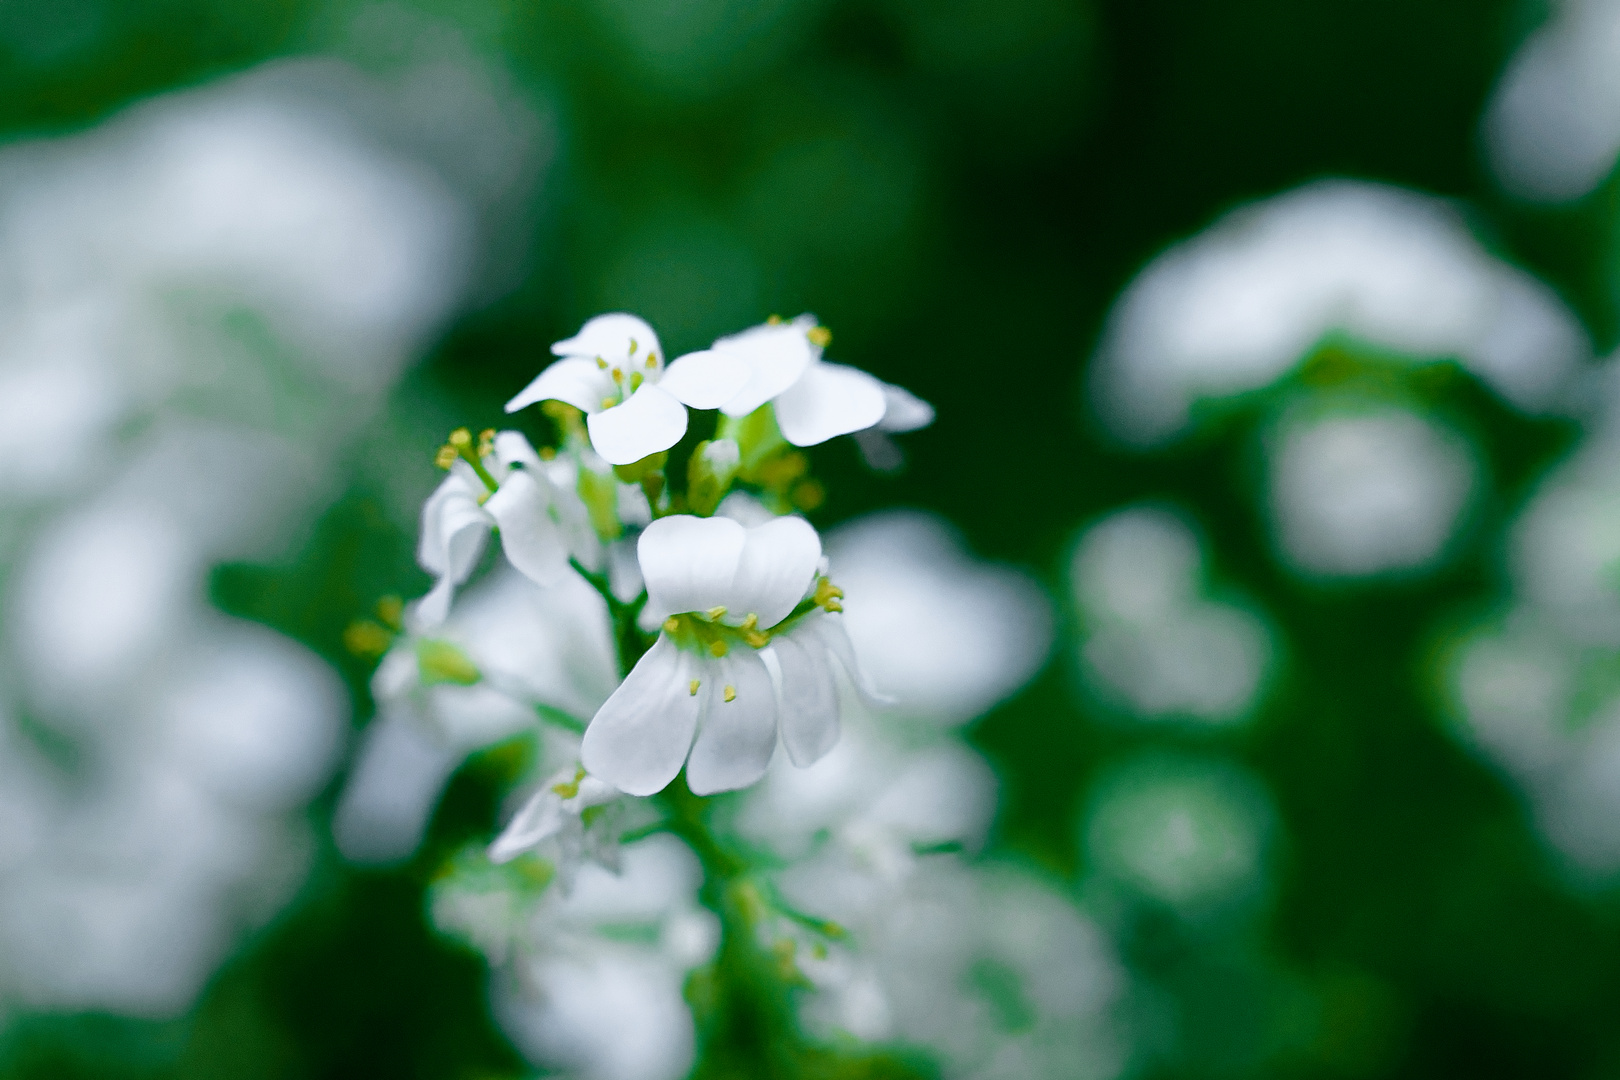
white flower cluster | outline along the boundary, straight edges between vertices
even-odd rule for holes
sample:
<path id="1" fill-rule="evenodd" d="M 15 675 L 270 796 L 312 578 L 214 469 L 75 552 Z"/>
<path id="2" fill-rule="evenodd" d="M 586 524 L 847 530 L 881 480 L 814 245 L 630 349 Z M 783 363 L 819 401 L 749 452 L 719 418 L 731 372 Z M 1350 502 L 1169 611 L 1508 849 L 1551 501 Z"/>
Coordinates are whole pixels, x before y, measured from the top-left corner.
<path id="1" fill-rule="evenodd" d="M 810 1038 L 925 1046 L 950 1077 L 1117 1076 L 1129 1055 L 1117 1020 L 1125 979 L 1106 941 L 1063 891 L 1023 869 L 977 857 L 995 809 L 996 781 L 987 763 L 950 732 L 1015 691 L 1045 663 L 1053 624 L 1043 593 L 1021 574 L 975 562 L 937 521 L 918 514 L 877 515 L 823 539 L 793 508 L 806 500 L 803 447 L 838 434 L 902 429 L 928 419 L 925 405 L 863 374 L 819 359 L 827 336 L 809 319 L 767 324 L 668 363 L 650 327 L 624 314 L 592 320 L 512 407 L 545 401 L 562 438 L 543 451 L 513 432 L 457 433 L 441 454 L 451 472 L 424 512 L 422 562 L 441 579 L 428 597 L 395 619 L 374 686 L 380 714 L 339 811 L 339 839 L 353 858 L 407 857 L 448 774 L 468 751 L 538 729 L 539 754 L 488 851 L 464 850 L 435 881 L 430 906 L 435 923 L 491 960 L 494 1015 L 537 1065 L 599 1080 L 674 1080 L 692 1068 L 704 979 L 727 977 L 719 941 L 751 941 Z M 672 490 L 667 452 L 685 434 L 688 407 L 720 407 L 719 431 L 690 452 L 684 492 Z M 490 530 L 499 530 L 504 561 L 454 597 L 482 561 Z M 744 788 L 743 795 L 711 804 L 703 795 Z"/>

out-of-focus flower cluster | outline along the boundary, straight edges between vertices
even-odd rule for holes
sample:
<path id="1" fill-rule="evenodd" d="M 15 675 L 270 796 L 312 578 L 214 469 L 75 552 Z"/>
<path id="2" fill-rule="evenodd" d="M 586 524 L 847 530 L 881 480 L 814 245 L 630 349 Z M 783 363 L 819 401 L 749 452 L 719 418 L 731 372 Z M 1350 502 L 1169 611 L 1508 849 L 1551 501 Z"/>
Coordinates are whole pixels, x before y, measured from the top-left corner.
<path id="1" fill-rule="evenodd" d="M 410 357 L 460 303 L 476 273 L 476 223 L 494 194 L 434 157 L 455 138 L 404 110 L 399 86 L 375 82 L 334 61 L 276 64 L 212 87 L 149 101 L 80 136 L 9 146 L 0 158 L 0 439 L 0 570 L 7 596 L 0 691 L 0 1007 L 170 1016 L 183 1012 L 244 929 L 265 922 L 301 883 L 313 848 L 303 809 L 325 784 L 344 747 L 348 701 L 334 673 L 305 648 L 261 626 L 224 615 L 208 600 L 209 572 L 222 561 L 281 561 L 302 544 L 313 518 L 339 490 L 341 453 Z M 460 134 L 486 144 L 489 160 L 522 174 L 537 165 L 527 133 L 481 122 L 503 105 L 479 71 L 448 64 L 431 73 L 406 64 L 401 78 L 437 79 L 468 118 Z"/>

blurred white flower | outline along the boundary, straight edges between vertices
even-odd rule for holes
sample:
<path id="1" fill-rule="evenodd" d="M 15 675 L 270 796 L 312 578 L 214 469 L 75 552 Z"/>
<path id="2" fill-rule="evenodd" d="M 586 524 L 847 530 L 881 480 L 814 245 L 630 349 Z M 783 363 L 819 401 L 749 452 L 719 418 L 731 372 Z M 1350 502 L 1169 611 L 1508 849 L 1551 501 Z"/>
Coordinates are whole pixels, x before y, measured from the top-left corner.
<path id="1" fill-rule="evenodd" d="M 488 447 L 468 448 L 480 458 L 479 468 L 499 486 L 492 492 L 467 460 L 455 459 L 446 477 L 423 506 L 418 556 L 421 566 L 437 578 L 433 589 L 413 607 L 413 620 L 425 629 L 441 623 L 449 613 L 454 590 L 475 569 L 491 531 L 499 529 L 502 549 L 510 563 L 539 586 L 553 585 L 570 571 L 570 537 L 562 522 L 585 516 L 574 489 L 554 487 L 535 449 L 521 433 L 509 431 L 496 434 Z M 592 552 L 584 560 L 593 562 L 596 541 L 586 534 Z M 465 428 L 451 436 L 471 440 Z"/>
<path id="2" fill-rule="evenodd" d="M 1192 919 L 1248 908 L 1264 896 L 1268 885 L 1268 853 L 1276 815 L 1261 781 L 1233 764 L 1149 754 L 1117 764 L 1094 788 L 1086 811 L 1083 842 L 1091 884 L 1111 896 L 1154 901 Z"/>
<path id="3" fill-rule="evenodd" d="M 1325 338 L 1335 333 L 1415 361 L 1457 359 L 1510 404 L 1536 414 L 1568 407 L 1568 383 L 1592 350 L 1578 321 L 1545 285 L 1487 254 L 1455 211 L 1442 201 L 1403 190 L 1364 183 L 1333 181 L 1311 185 L 1232 212 L 1201 234 L 1170 249 L 1144 268 L 1116 304 L 1089 374 L 1093 409 L 1108 430 L 1127 444 L 1163 445 L 1187 430 L 1198 402 L 1259 389 L 1290 372 Z"/>
<path id="4" fill-rule="evenodd" d="M 686 763 L 688 784 L 697 795 L 745 787 L 763 775 L 780 736 L 797 764 L 808 764 L 836 742 L 839 718 L 833 658 L 854 678 L 859 674 L 840 621 L 824 612 L 837 609 L 835 595 L 817 575 L 821 560 L 820 538 L 804 519 L 784 516 L 748 529 L 729 518 L 676 515 L 656 520 L 640 535 L 638 557 L 649 595 L 642 619 L 661 628 L 656 642 L 597 713 L 585 733 L 581 758 L 589 771 L 632 795 L 652 795 L 669 783 Z M 800 612 L 790 625 L 783 625 L 815 587 L 817 609 Z M 775 676 L 761 651 L 769 645 Z"/>
<path id="5" fill-rule="evenodd" d="M 1062 894 L 1019 870 L 967 861 L 983 842 L 996 806 L 996 778 L 983 758 L 948 733 L 897 729 L 879 717 L 854 718 L 836 748 L 805 770 L 774 762 L 762 783 L 748 792 L 727 824 L 788 863 L 769 878 L 778 894 L 801 918 L 767 918 L 761 929 L 774 949 L 789 944 L 792 960 L 814 988 L 799 1001 L 802 1021 L 819 1037 L 912 1042 L 937 1055 L 946 1077 L 1113 1077 L 1124 1065 L 1128 1043 L 1113 1011 L 1125 979 L 1105 940 Z M 839 930 L 831 937 L 808 928 L 803 919 L 830 920 Z"/>
<path id="6" fill-rule="evenodd" d="M 523 1053 L 536 1064 L 588 1080 L 676 1080 L 691 1070 L 696 1032 L 682 990 L 689 972 L 711 959 L 719 939 L 717 920 L 696 901 L 703 874 L 690 850 L 670 835 L 658 835 L 624 846 L 619 874 L 590 863 L 581 867 L 570 892 L 548 887 L 536 901 L 514 901 L 505 887 L 485 888 L 478 882 L 453 877 L 434 886 L 431 915 L 440 928 L 483 944 L 497 968 L 492 975 L 492 1008 L 499 1023 Z"/>
<path id="7" fill-rule="evenodd" d="M 875 689 L 892 701 L 884 708 L 893 715 L 955 726 L 977 717 L 1024 685 L 1045 662 L 1052 640 L 1051 607 L 1040 587 L 1023 572 L 973 559 L 949 525 L 937 517 L 914 511 L 885 511 L 842 526 L 827 536 L 828 561 L 845 593 L 843 621 L 863 670 Z"/>
<path id="8" fill-rule="evenodd" d="M 1536 824 L 1573 885 L 1609 885 L 1620 872 L 1620 785 L 1620 699 L 1610 689 L 1614 658 L 1620 647 L 1620 585 L 1614 570 L 1620 563 L 1620 440 L 1615 437 L 1613 400 L 1606 400 L 1593 430 L 1570 458 L 1545 479 L 1520 514 L 1511 534 L 1512 605 L 1467 634 L 1449 655 L 1447 669 L 1460 738 L 1524 788 Z"/>
<path id="9" fill-rule="evenodd" d="M 1550 20 L 1516 51 L 1494 92 L 1483 121 L 1491 165 L 1504 188 L 1522 198 L 1553 203 L 1577 199 L 1592 192 L 1613 169 L 1620 150 L 1620 80 L 1612 60 L 1620 48 L 1620 4 L 1612 0 L 1564 0 L 1552 6 Z"/>
<path id="10" fill-rule="evenodd" d="M 607 314 L 590 319 L 576 336 L 554 344 L 551 351 L 559 357 L 505 406 L 509 414 L 542 400 L 560 400 L 585 412 L 592 447 L 611 465 L 626 465 L 674 446 L 687 431 L 687 407 L 712 410 L 731 398 L 749 377 L 742 362 L 711 352 L 693 353 L 667 364 L 655 333 L 642 319 L 626 314 Z"/>
<path id="11" fill-rule="evenodd" d="M 1187 716 L 1214 723 L 1231 723 L 1250 715 L 1273 657 L 1272 636 L 1265 623 L 1249 610 L 1205 597 L 1203 558 L 1198 539 L 1182 519 L 1166 510 L 1135 508 L 1113 513 L 1083 533 L 1071 565 L 1071 580 L 1083 619 L 1082 657 L 1086 678 L 1103 698 L 1122 701 L 1130 711 L 1144 718 Z"/>
<path id="12" fill-rule="evenodd" d="M 539 852 L 554 869 L 563 888 L 570 888 L 578 868 L 588 859 L 615 871 L 620 867 L 619 836 L 611 806 L 624 797 L 616 788 L 588 775 L 582 766 L 574 765 L 549 776 L 523 805 L 487 850 L 490 859 L 497 864 L 507 862 L 527 851 Z"/>
<path id="13" fill-rule="evenodd" d="M 1310 575 L 1351 576 L 1424 569 L 1437 563 L 1480 483 L 1475 454 L 1461 436 L 1410 410 L 1381 408 L 1283 419 L 1268 461 L 1268 502 L 1279 547 L 1295 569 Z"/>
<path id="14" fill-rule="evenodd" d="M 550 724 L 540 725 L 536 707 L 547 706 L 573 718 L 589 716 L 617 685 L 617 658 L 605 603 L 580 576 L 572 574 L 544 589 L 505 563 L 464 592 L 448 619 L 428 637 L 407 634 L 385 656 L 372 681 L 378 714 L 365 733 L 333 823 L 339 849 L 352 861 L 384 863 L 406 858 L 416 850 L 429 817 L 450 774 L 470 752 L 528 730 L 543 732 L 542 757 L 555 767 L 578 756 L 578 740 Z"/>

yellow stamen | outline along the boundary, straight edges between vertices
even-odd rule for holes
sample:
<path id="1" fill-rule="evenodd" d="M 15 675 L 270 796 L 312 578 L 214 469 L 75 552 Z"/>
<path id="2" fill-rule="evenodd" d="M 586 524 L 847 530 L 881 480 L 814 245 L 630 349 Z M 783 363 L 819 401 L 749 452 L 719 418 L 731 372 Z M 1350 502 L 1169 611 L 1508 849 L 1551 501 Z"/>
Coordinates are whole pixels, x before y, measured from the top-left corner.
<path id="1" fill-rule="evenodd" d="M 766 321 L 767 325 L 775 326 L 776 325 L 780 325 L 783 321 L 780 315 L 772 313 L 774 314 L 769 315 Z"/>
<path id="2" fill-rule="evenodd" d="M 674 615 L 664 620 L 663 627 L 664 632 L 671 634 L 677 633 L 680 627 L 680 619 Z"/>
<path id="3" fill-rule="evenodd" d="M 596 361 L 597 365 L 600 370 L 606 370 L 609 365 L 603 358 L 597 356 Z"/>
<path id="4" fill-rule="evenodd" d="M 622 384 L 624 377 L 622 369 L 615 367 L 611 373 L 611 377 L 615 383 L 618 383 Z"/>
<path id="5" fill-rule="evenodd" d="M 612 397 L 603 397 L 601 404 L 601 408 L 605 410 L 613 407 L 617 404 L 617 400 Z"/>
<path id="6" fill-rule="evenodd" d="M 450 435 L 448 441 L 449 445 L 458 449 L 458 450 L 470 446 L 472 442 L 472 437 L 469 429 L 464 427 L 454 430 Z"/>
<path id="7" fill-rule="evenodd" d="M 700 686 L 700 680 L 696 679 L 690 680 L 689 689 L 689 696 L 696 696 Z"/>
<path id="8" fill-rule="evenodd" d="M 739 627 L 740 630 L 747 631 L 755 629 L 758 625 L 758 618 L 757 613 L 749 613 L 743 622 Z"/>
<path id="9" fill-rule="evenodd" d="M 543 447 L 538 450 L 538 456 L 544 461 L 551 461 L 555 459 L 557 455 L 557 450 L 553 447 Z"/>
<path id="10" fill-rule="evenodd" d="M 711 621 L 721 619 L 727 612 L 726 606 L 717 606 L 707 610 L 706 615 Z"/>
<path id="11" fill-rule="evenodd" d="M 396 630 L 403 629 L 402 619 L 404 607 L 402 599 L 396 595 L 387 595 L 378 600 L 375 611 L 379 620 L 385 625 Z"/>
<path id="12" fill-rule="evenodd" d="M 649 354 L 646 361 L 646 366 L 649 370 L 655 368 L 657 364 L 657 360 L 655 354 Z"/>
<path id="13" fill-rule="evenodd" d="M 491 428 L 481 432 L 478 437 L 478 447 L 477 452 L 479 457 L 486 457 L 494 454 L 494 444 L 496 433 L 495 429 Z"/>
<path id="14" fill-rule="evenodd" d="M 728 654 L 729 648 L 726 642 L 722 640 L 716 640 L 709 645 L 709 650 L 712 655 L 717 658 L 723 657 Z"/>
<path id="15" fill-rule="evenodd" d="M 637 350 L 638 346 L 638 342 L 633 337 L 629 339 L 629 355 L 633 356 Z"/>
<path id="16" fill-rule="evenodd" d="M 759 649 L 765 647 L 770 641 L 770 635 L 766 632 L 756 630 L 744 631 L 743 637 L 747 644 L 754 648 Z"/>
<path id="17" fill-rule="evenodd" d="M 434 458 L 435 465 L 440 469 L 449 470 L 460 456 L 455 447 L 447 444 L 440 447 Z"/>
<path id="18" fill-rule="evenodd" d="M 735 687 L 730 685 L 725 685 L 723 692 L 723 697 L 725 702 L 730 702 L 734 701 L 737 695 Z"/>
<path id="19" fill-rule="evenodd" d="M 630 378 L 630 388 L 632 392 L 638 389 L 642 384 L 644 380 L 644 376 L 639 372 L 632 372 Z"/>
<path id="20" fill-rule="evenodd" d="M 806 336 L 812 344 L 824 348 L 828 346 L 832 339 L 831 331 L 823 326 L 817 326 L 808 330 Z"/>

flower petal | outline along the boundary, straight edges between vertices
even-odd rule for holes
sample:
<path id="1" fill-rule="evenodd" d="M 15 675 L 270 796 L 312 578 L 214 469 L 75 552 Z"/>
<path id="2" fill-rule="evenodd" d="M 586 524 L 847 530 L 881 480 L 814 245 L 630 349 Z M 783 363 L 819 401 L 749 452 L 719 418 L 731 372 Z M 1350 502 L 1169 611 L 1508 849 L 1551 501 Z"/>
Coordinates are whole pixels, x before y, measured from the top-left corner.
<path id="1" fill-rule="evenodd" d="M 702 692 L 703 709 L 701 723 L 687 765 L 687 782 L 694 794 L 703 795 L 745 787 L 758 781 L 763 776 L 777 741 L 776 701 L 769 675 L 759 656 L 750 649 L 735 650 L 714 663 L 707 664 Z M 727 687 L 733 692 L 728 702 Z"/>
<path id="2" fill-rule="evenodd" d="M 889 432 L 907 432 L 921 429 L 931 424 L 935 418 L 935 411 L 932 405 L 901 387 L 892 384 L 881 383 L 885 399 L 885 412 L 878 426 L 881 430 Z"/>
<path id="3" fill-rule="evenodd" d="M 777 518 L 747 530 L 745 543 L 732 580 L 722 600 L 715 601 L 725 605 L 737 618 L 752 613 L 757 615 L 761 627 L 771 628 L 788 615 L 808 591 L 821 558 L 821 543 L 815 529 L 802 518 L 789 516 Z"/>
<path id="4" fill-rule="evenodd" d="M 643 531 L 637 545 L 638 560 L 648 593 L 647 618 L 661 621 L 671 614 L 704 610 L 725 602 L 747 541 L 747 531 L 736 522 L 725 518 L 699 518 L 688 515 L 672 515 L 653 522 Z"/>
<path id="5" fill-rule="evenodd" d="M 797 634 L 789 633 L 774 638 L 768 650 L 777 662 L 779 685 L 778 703 L 782 743 L 794 765 L 803 769 L 816 762 L 837 744 L 840 733 L 840 707 L 830 659 L 824 646 L 814 636 L 802 642 Z"/>
<path id="6" fill-rule="evenodd" d="M 546 368 L 517 395 L 505 404 L 505 412 L 511 413 L 543 400 L 561 400 L 588 413 L 599 412 L 603 398 L 614 392 L 614 385 L 592 359 L 570 358 L 555 361 Z"/>
<path id="7" fill-rule="evenodd" d="M 569 551 L 560 527 L 550 514 L 552 495 L 549 484 L 542 477 L 524 469 L 515 469 L 486 502 L 484 508 L 499 526 L 502 546 L 508 560 L 529 579 L 544 587 L 561 579 L 569 570 Z"/>
<path id="8" fill-rule="evenodd" d="M 466 755 L 427 734 L 416 717 L 405 715 L 381 715 L 363 731 L 356 763 L 350 768 L 333 822 L 333 834 L 340 852 L 353 863 L 384 864 L 407 859 L 419 846 L 430 816 L 449 777 Z"/>
<path id="9" fill-rule="evenodd" d="M 813 612 L 800 623 L 799 634 L 812 634 L 839 663 L 844 669 L 861 698 L 871 707 L 894 705 L 894 699 L 877 691 L 872 685 L 859 664 L 853 644 L 842 621 L 842 615 Z"/>
<path id="10" fill-rule="evenodd" d="M 452 472 L 431 495 L 423 508 L 418 557 L 420 565 L 431 574 L 449 577 L 457 584 L 469 575 L 483 551 L 493 520 L 478 503 L 476 496 L 460 472 Z"/>
<path id="11" fill-rule="evenodd" d="M 797 319 L 794 323 L 756 326 L 739 334 L 719 339 L 714 343 L 713 350 L 746 361 L 750 370 L 749 381 L 721 409 L 729 416 L 745 416 L 794 385 L 817 357 L 806 335 L 807 327 Z"/>
<path id="12" fill-rule="evenodd" d="M 487 853 L 491 863 L 504 863 L 564 830 L 567 812 L 561 798 L 548 782 L 522 807 L 503 831 L 489 847 Z"/>
<path id="13" fill-rule="evenodd" d="M 511 430 L 503 430 L 496 433 L 494 440 L 494 456 L 499 469 L 508 470 L 516 464 L 534 470 L 538 473 L 545 474 L 546 466 L 527 438 L 522 433 Z"/>
<path id="14" fill-rule="evenodd" d="M 642 359 L 649 354 L 661 356 L 661 347 L 655 332 L 647 323 L 638 317 L 625 313 L 610 313 L 591 318 L 574 337 L 553 344 L 551 350 L 556 356 L 581 357 L 593 361 L 599 356 L 612 364 L 615 360 Z"/>
<path id="15" fill-rule="evenodd" d="M 656 384 L 644 384 L 629 399 L 618 405 L 590 415 L 587 422 L 592 446 L 601 457 L 611 465 L 627 465 L 647 456 L 670 448 L 681 439 L 687 428 L 687 407 Z"/>
<path id="16" fill-rule="evenodd" d="M 816 445 L 836 436 L 872 427 L 882 420 L 887 406 L 882 385 L 876 378 L 852 367 L 822 362 L 810 366 L 793 386 L 775 399 L 776 419 L 784 437 L 795 446 Z"/>
<path id="17" fill-rule="evenodd" d="M 701 701 L 689 690 L 696 658 L 678 649 L 667 635 L 661 634 L 651 649 L 639 661 L 622 684 L 600 708 L 586 730 L 581 747 L 582 762 L 590 773 L 631 795 L 649 796 L 663 789 L 678 773 L 691 745 Z"/>
<path id="18" fill-rule="evenodd" d="M 734 397 L 750 381 L 751 369 L 741 358 L 710 350 L 685 354 L 670 364 L 657 385 L 690 407 L 701 409 L 716 409 Z"/>

